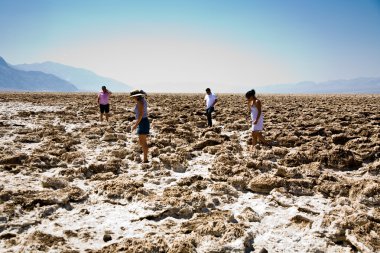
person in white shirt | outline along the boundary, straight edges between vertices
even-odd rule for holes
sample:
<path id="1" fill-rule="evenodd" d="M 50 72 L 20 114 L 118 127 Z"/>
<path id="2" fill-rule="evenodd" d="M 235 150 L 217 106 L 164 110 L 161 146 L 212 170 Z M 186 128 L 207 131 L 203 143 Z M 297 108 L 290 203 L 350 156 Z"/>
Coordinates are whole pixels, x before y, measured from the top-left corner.
<path id="1" fill-rule="evenodd" d="M 217 96 L 211 92 L 210 88 L 207 88 L 206 90 L 206 94 L 204 99 L 206 102 L 206 114 L 208 122 L 208 126 L 211 127 L 212 127 L 212 118 L 211 114 L 214 110 L 214 106 L 217 102 Z"/>

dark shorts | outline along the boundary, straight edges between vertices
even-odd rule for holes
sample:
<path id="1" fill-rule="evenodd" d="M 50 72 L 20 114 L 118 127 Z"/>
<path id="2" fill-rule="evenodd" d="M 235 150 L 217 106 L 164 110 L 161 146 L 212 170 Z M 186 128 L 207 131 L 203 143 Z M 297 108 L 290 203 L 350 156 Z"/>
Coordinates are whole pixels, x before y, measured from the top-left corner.
<path id="1" fill-rule="evenodd" d="M 109 104 L 104 105 L 100 104 L 99 107 L 100 105 L 100 112 L 102 113 L 106 112 L 104 113 L 109 113 Z"/>
<path id="2" fill-rule="evenodd" d="M 147 117 L 144 118 L 143 117 L 139 124 L 137 128 L 137 134 L 140 135 L 148 135 L 150 130 L 150 125 L 149 121 Z"/>

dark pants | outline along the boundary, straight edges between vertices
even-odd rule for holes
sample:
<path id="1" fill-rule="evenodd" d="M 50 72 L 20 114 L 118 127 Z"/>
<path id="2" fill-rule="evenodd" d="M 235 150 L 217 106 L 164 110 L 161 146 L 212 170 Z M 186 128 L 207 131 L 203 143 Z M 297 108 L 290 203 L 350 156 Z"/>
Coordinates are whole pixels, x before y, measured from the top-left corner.
<path id="1" fill-rule="evenodd" d="M 212 118 L 211 114 L 214 110 L 214 107 L 208 107 L 210 108 L 206 109 L 206 114 L 208 122 L 208 126 L 211 127 L 212 125 Z"/>

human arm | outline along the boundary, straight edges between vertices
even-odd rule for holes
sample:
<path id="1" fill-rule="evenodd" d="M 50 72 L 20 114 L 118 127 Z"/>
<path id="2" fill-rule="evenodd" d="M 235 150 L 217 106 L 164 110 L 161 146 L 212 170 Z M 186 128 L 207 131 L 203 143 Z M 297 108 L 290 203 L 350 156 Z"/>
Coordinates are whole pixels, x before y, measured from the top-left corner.
<path id="1" fill-rule="evenodd" d="M 97 103 L 100 104 L 100 94 L 98 94 L 97 99 Z"/>
<path id="2" fill-rule="evenodd" d="M 216 104 L 218 100 L 216 97 L 212 105 L 213 108 L 215 104 Z"/>
<path id="3" fill-rule="evenodd" d="M 137 103 L 137 107 L 139 116 L 136 120 L 136 122 L 132 128 L 132 131 L 134 131 L 137 127 L 141 121 L 143 117 L 144 106 L 143 101 L 138 101 Z"/>

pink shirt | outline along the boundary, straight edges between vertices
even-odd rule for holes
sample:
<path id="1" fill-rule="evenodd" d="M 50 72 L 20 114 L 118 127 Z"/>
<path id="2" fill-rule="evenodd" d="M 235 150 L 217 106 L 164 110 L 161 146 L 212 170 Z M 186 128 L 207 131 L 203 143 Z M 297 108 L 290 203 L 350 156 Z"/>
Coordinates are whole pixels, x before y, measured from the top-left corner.
<path id="1" fill-rule="evenodd" d="M 101 91 L 98 96 L 99 98 L 99 103 L 103 105 L 109 104 L 109 93 L 104 93 L 106 92 Z"/>

